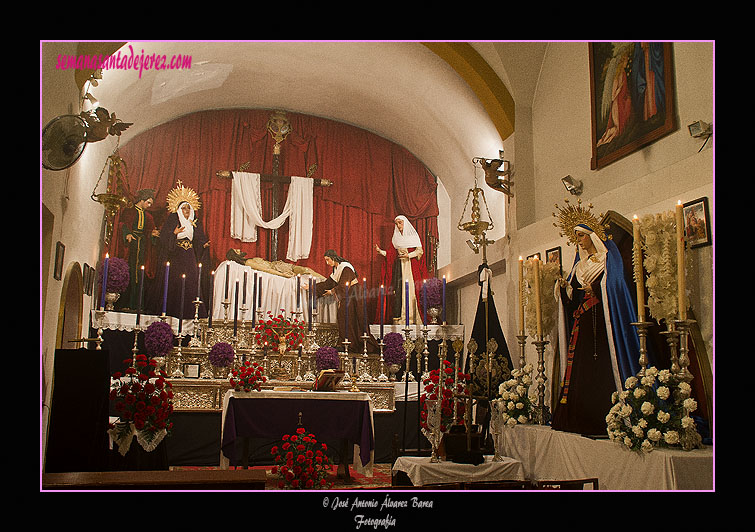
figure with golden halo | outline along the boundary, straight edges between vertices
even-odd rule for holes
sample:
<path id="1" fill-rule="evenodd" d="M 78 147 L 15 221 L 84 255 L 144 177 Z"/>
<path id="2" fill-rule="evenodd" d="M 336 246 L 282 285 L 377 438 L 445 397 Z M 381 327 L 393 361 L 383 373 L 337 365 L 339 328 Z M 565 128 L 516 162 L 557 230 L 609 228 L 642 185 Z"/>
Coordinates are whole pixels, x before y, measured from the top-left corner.
<path id="1" fill-rule="evenodd" d="M 154 291 L 152 301 L 162 300 L 164 285 L 164 276 L 159 273 L 164 270 L 166 262 L 170 263 L 167 295 L 166 315 L 182 319 L 190 319 L 194 317 L 195 307 L 193 303 L 197 296 L 199 269 L 198 265 L 202 263 L 209 266 L 209 241 L 196 214 L 201 207 L 199 195 L 192 189 L 178 181 L 176 187 L 167 194 L 167 206 L 169 213 L 160 231 L 158 261 L 158 276 L 159 282 L 154 285 L 159 289 Z M 199 317 L 206 317 L 207 295 L 199 294 L 200 299 L 206 304 L 199 307 Z M 182 275 L 185 275 L 184 304 L 181 309 Z"/>
<path id="2" fill-rule="evenodd" d="M 568 205 L 567 199 L 567 207 L 559 208 L 558 223 L 554 223 L 577 249 L 573 266 L 566 279 L 562 278 L 555 283 L 554 295 L 559 302 L 558 339 L 561 375 L 561 390 L 553 410 L 552 429 L 592 436 L 607 436 L 605 419 L 612 405 L 611 394 L 622 389 L 626 379 L 637 374 L 640 369 L 639 339 L 632 324 L 636 319 L 636 309 L 624 276 L 622 259 L 618 248 L 606 233 L 606 228 L 590 211 L 591 205 L 586 209 L 581 206 L 581 200 L 576 206 Z"/>

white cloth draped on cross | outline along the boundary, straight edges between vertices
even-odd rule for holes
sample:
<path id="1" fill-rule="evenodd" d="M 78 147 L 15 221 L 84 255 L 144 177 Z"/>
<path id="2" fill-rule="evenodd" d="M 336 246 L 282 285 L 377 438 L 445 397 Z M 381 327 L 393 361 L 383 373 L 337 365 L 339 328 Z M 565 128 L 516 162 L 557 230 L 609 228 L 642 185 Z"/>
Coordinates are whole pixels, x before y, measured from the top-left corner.
<path id="1" fill-rule="evenodd" d="M 313 179 L 309 178 L 292 176 L 285 205 L 280 215 L 269 221 L 263 220 L 260 187 L 260 173 L 233 172 L 231 202 L 231 237 L 239 239 L 243 242 L 257 242 L 257 227 L 269 229 L 278 229 L 289 219 L 289 239 L 286 258 L 291 261 L 308 258 L 311 247 L 313 227 Z"/>

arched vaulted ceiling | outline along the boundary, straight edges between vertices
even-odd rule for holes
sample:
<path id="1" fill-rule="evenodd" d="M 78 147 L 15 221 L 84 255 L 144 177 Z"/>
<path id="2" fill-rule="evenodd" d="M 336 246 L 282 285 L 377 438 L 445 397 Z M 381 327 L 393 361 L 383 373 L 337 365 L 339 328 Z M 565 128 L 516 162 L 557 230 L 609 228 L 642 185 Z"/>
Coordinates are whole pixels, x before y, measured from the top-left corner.
<path id="1" fill-rule="evenodd" d="M 101 104 L 123 120 L 135 123 L 123 134 L 122 143 L 141 132 L 185 114 L 213 108 L 269 108 L 316 115 L 352 124 L 374 132 L 404 146 L 412 152 L 442 181 L 452 198 L 468 189 L 473 173 L 471 158 L 476 157 L 496 157 L 503 142 L 514 130 L 514 101 L 500 77 L 469 43 L 369 42 L 130 42 L 126 43 L 81 43 L 80 54 L 113 53 L 137 56 L 153 54 L 191 56 L 191 69 L 158 71 L 106 70 L 98 86 L 91 91 Z M 79 72 L 77 82 L 82 84 L 85 77 Z"/>

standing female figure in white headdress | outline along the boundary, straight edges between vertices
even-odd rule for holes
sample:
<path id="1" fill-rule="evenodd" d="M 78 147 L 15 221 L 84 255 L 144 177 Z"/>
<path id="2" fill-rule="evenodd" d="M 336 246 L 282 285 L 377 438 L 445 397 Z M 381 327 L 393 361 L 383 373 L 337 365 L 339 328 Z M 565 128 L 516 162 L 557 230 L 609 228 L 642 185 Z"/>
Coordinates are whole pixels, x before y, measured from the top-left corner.
<path id="1" fill-rule="evenodd" d="M 382 268 L 381 281 L 385 287 L 391 303 L 386 305 L 386 319 L 392 318 L 401 324 L 406 323 L 406 285 L 408 281 L 409 305 L 409 323 L 419 323 L 423 320 L 422 309 L 418 304 L 423 280 L 428 278 L 427 270 L 420 261 L 423 254 L 422 243 L 416 230 L 405 216 L 399 215 L 394 220 L 394 229 L 391 248 L 383 250 L 376 244 L 376 251 L 387 258 Z"/>

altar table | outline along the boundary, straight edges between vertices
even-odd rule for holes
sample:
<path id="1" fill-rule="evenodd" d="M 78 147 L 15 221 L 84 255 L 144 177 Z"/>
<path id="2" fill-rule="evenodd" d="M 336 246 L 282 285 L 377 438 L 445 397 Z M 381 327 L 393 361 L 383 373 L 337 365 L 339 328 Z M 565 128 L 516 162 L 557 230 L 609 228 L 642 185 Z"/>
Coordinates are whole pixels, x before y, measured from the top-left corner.
<path id="1" fill-rule="evenodd" d="M 392 469 L 393 473 L 399 471 L 406 473 L 414 486 L 423 486 L 429 484 L 436 484 L 462 482 L 498 481 L 507 480 L 525 480 L 524 471 L 521 461 L 508 457 L 501 457 L 500 461 L 493 461 L 493 456 L 487 455 L 484 462 L 479 465 L 458 463 L 450 461 L 443 461 L 436 463 L 430 463 L 431 457 L 400 456 L 396 461 Z"/>
<path id="2" fill-rule="evenodd" d="M 237 439 L 247 437 L 267 438 L 278 443 L 284 434 L 294 434 L 298 426 L 300 413 L 302 425 L 309 433 L 313 433 L 319 441 L 331 441 L 337 439 L 344 439 L 354 444 L 354 456 L 353 465 L 356 471 L 367 476 L 372 476 L 375 443 L 372 402 L 368 393 L 343 391 L 334 392 L 262 390 L 258 392 L 237 392 L 229 389 L 224 396 L 221 426 L 221 468 L 227 469 L 231 458 L 235 457 L 235 444 Z"/>
<path id="3" fill-rule="evenodd" d="M 526 478 L 534 480 L 543 479 L 572 479 L 598 477 L 601 490 L 713 490 L 713 452 L 711 447 L 689 451 L 668 449 L 656 449 L 649 453 L 640 454 L 629 450 L 610 440 L 595 440 L 575 434 L 558 431 L 547 426 L 533 425 L 518 425 L 502 429 L 499 439 L 499 453 L 519 459 L 523 464 Z"/>

